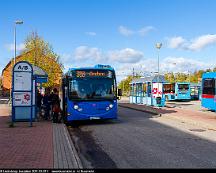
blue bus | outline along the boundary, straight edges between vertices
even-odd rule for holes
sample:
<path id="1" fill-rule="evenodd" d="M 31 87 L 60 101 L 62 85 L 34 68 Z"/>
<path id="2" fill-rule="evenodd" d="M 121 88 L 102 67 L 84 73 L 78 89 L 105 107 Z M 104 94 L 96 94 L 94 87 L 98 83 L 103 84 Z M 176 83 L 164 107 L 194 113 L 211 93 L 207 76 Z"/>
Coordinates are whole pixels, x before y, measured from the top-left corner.
<path id="1" fill-rule="evenodd" d="M 164 83 L 163 86 L 163 92 L 165 96 L 165 100 L 167 101 L 178 100 L 190 100 L 191 98 L 190 83 L 188 82 L 178 82 L 174 83 Z"/>
<path id="2" fill-rule="evenodd" d="M 62 86 L 63 102 L 62 100 L 63 113 L 65 122 L 71 122 L 75 120 L 82 120 L 105 119 L 117 119 L 117 100 L 122 94 L 121 88 L 117 90 L 116 77 L 114 69 L 108 65 L 100 65 L 100 64 L 93 67 L 79 68 L 71 68 L 66 74 L 63 78 Z"/>
<path id="3" fill-rule="evenodd" d="M 204 73 L 202 77 L 202 94 L 201 105 L 206 108 L 210 110 L 216 111 L 216 72 L 207 72 L 209 73 Z"/>

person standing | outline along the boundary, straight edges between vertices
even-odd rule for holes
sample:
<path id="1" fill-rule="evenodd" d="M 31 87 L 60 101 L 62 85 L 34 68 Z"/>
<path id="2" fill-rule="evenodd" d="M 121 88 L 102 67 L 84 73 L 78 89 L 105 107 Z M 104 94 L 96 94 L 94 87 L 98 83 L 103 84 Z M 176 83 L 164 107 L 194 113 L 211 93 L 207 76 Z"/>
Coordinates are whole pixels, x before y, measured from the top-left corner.
<path id="1" fill-rule="evenodd" d="M 61 110 L 60 107 L 60 101 L 61 101 L 58 94 L 58 90 L 55 88 L 54 87 L 53 92 L 54 92 L 52 98 L 52 105 L 53 119 L 53 123 L 57 123 L 59 122 L 58 117 Z"/>
<path id="2" fill-rule="evenodd" d="M 41 109 L 42 102 L 41 102 L 43 97 L 40 92 L 41 91 L 37 90 L 37 111 L 39 115 L 40 118 L 42 116 Z"/>
<path id="3" fill-rule="evenodd" d="M 47 120 L 50 118 L 50 112 L 51 106 L 50 108 L 51 103 L 50 96 L 50 90 L 48 89 L 46 89 L 45 94 L 43 98 L 43 103 L 45 110 L 45 114 L 44 119 Z"/>

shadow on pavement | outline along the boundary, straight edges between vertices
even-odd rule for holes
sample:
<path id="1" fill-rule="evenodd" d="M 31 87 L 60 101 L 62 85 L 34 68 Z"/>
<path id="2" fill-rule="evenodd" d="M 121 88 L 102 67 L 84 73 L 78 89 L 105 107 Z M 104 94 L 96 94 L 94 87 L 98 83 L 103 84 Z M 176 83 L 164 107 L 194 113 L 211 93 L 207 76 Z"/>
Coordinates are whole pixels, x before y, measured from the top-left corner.
<path id="1" fill-rule="evenodd" d="M 178 112 L 174 110 L 169 110 L 165 109 L 157 108 L 151 106 L 141 105 L 126 103 L 119 103 L 118 105 L 121 107 L 127 108 L 143 112 L 145 112 L 150 114 L 152 114 L 148 116 L 153 117 L 160 115 L 158 114 L 166 114 Z"/>
<path id="2" fill-rule="evenodd" d="M 77 128 L 81 126 L 102 125 L 109 125 L 123 123 L 118 119 L 103 119 L 99 120 L 82 120 L 78 121 L 78 120 L 72 122 L 68 122 L 66 125 L 69 127 Z"/>

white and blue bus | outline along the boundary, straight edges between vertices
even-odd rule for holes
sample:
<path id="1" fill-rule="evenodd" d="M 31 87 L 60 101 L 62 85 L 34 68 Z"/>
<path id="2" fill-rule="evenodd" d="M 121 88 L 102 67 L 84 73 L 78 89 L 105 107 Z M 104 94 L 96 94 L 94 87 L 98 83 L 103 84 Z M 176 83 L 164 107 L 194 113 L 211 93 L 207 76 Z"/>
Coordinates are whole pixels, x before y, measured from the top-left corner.
<path id="1" fill-rule="evenodd" d="M 71 122 L 77 120 L 81 120 L 104 119 L 117 119 L 117 100 L 122 94 L 120 89 L 117 91 L 116 77 L 114 69 L 108 65 L 100 65 L 100 64 L 93 67 L 77 68 L 71 68 L 65 75 L 63 79 L 62 91 L 63 95 L 63 109 L 64 119 L 66 123 Z"/>

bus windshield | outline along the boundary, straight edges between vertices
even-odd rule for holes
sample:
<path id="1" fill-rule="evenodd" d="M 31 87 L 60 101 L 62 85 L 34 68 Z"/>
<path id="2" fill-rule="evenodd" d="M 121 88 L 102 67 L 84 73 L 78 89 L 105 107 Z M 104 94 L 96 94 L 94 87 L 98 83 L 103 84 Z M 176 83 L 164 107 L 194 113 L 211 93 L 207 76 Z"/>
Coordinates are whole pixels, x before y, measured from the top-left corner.
<path id="1" fill-rule="evenodd" d="M 203 86 L 203 94 L 208 94 L 215 95 L 215 79 L 204 79 Z"/>
<path id="2" fill-rule="evenodd" d="M 189 90 L 189 84 L 178 84 L 178 90 L 181 91 L 185 91 Z"/>
<path id="3" fill-rule="evenodd" d="M 69 99 L 72 100 L 112 100 L 116 98 L 115 80 L 112 78 L 99 78 L 101 79 L 95 78 L 77 78 L 69 81 Z"/>

